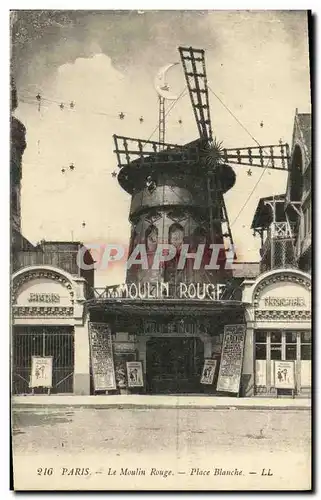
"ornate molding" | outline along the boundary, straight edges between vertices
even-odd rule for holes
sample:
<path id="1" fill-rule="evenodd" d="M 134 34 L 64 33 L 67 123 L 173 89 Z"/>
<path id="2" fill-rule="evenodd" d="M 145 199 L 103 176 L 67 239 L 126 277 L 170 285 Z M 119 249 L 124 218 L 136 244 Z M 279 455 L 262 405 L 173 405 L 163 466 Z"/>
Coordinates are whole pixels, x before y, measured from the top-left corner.
<path id="1" fill-rule="evenodd" d="M 310 280 L 302 276 L 296 274 L 292 272 L 284 272 L 281 274 L 276 274 L 268 277 L 262 280 L 256 287 L 254 292 L 253 301 L 255 307 L 258 307 L 258 301 L 260 296 L 263 289 L 270 285 L 275 283 L 290 282 L 298 284 L 304 287 L 309 291 L 311 290 L 311 284 Z"/>
<path id="2" fill-rule="evenodd" d="M 189 217 L 189 214 L 187 210 L 177 209 L 175 210 L 174 210 L 167 212 L 167 217 L 172 221 L 175 223 L 181 224 L 181 223 L 186 221 Z"/>
<path id="3" fill-rule="evenodd" d="M 145 217 L 145 221 L 151 225 L 154 225 L 155 223 L 156 222 L 162 218 L 162 215 L 159 213 L 154 211 L 150 211 Z"/>
<path id="4" fill-rule="evenodd" d="M 73 317 L 74 313 L 74 308 L 69 306 L 51 307 L 42 307 L 20 306 L 13 306 L 13 316 L 16 317 L 69 317 Z"/>
<path id="5" fill-rule="evenodd" d="M 258 321 L 304 321 L 311 320 L 311 310 L 255 310 L 255 320 Z"/>
<path id="6" fill-rule="evenodd" d="M 47 279 L 51 280 L 56 281 L 62 284 L 69 292 L 71 304 L 74 304 L 74 294 L 73 287 L 69 280 L 59 273 L 51 270 L 32 270 L 21 274 L 13 280 L 12 293 L 12 302 L 16 304 L 18 293 L 20 288 L 23 284 L 36 279 Z"/>

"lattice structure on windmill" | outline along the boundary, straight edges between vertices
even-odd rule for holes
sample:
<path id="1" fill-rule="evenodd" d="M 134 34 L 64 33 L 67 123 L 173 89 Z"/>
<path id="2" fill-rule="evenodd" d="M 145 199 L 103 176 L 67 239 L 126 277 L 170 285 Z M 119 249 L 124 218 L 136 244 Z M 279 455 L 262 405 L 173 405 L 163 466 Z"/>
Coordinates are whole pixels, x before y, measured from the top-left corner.
<path id="1" fill-rule="evenodd" d="M 184 145 L 166 143 L 114 135 L 115 149 L 119 171 L 118 180 L 122 188 L 132 196 L 129 219 L 132 225 L 130 249 L 140 242 L 146 244 L 149 252 L 153 253 L 158 243 L 188 243 L 192 249 L 202 242 L 207 250 L 211 244 L 224 245 L 225 250 L 221 251 L 218 259 L 219 269 L 210 271 L 204 269 L 209 257 L 205 257 L 199 270 L 191 270 L 189 265 L 186 269 L 178 270 L 172 262 L 163 269 L 143 271 L 138 269 L 132 269 L 127 276 L 127 282 L 137 282 L 158 280 L 171 282 L 175 294 L 175 288 L 179 281 L 221 283 L 230 277 L 231 272 L 225 269 L 226 253 L 234 247 L 233 237 L 224 198 L 224 194 L 234 186 L 236 178 L 235 170 L 240 166 L 288 171 L 290 158 L 289 145 L 281 143 L 274 145 L 232 148 L 224 148 L 221 142 L 213 137 L 209 101 L 209 97 L 204 50 L 191 48 L 179 47 L 179 51 L 199 137 L 194 141 Z"/>

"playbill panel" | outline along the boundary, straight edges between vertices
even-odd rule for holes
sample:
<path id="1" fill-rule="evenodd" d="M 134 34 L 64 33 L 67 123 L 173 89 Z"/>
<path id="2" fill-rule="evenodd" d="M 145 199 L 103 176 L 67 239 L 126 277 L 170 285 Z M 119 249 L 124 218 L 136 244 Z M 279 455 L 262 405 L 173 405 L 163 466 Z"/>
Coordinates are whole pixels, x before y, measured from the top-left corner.
<path id="1" fill-rule="evenodd" d="M 14 490 L 192 491 L 299 491 L 311 489 L 311 387 L 312 381 L 311 274 L 312 205 L 311 200 L 311 109 L 309 54 L 310 14 L 306 11 L 227 11 L 79 10 L 11 11 L 11 154 L 10 158 L 11 232 L 11 429 Z"/>

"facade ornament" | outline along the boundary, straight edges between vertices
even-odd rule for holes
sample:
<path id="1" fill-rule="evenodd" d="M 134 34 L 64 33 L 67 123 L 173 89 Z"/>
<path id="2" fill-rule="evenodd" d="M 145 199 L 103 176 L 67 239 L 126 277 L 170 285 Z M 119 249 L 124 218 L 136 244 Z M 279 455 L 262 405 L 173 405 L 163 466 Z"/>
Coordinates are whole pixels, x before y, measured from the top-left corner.
<path id="1" fill-rule="evenodd" d="M 255 310 L 255 320 L 258 321 L 307 321 L 311 320 L 311 310 Z"/>
<path id="2" fill-rule="evenodd" d="M 253 298 L 254 298 L 253 303 L 255 308 L 259 306 L 259 299 L 262 291 L 268 286 L 275 283 L 290 282 L 298 284 L 306 288 L 309 292 L 311 289 L 311 283 L 309 279 L 305 277 L 299 275 L 294 272 L 287 271 L 280 274 L 278 273 L 277 275 L 269 276 L 264 279 L 256 286 Z"/>
<path id="3" fill-rule="evenodd" d="M 74 308 L 69 306 L 51 307 L 44 307 L 22 306 L 13 306 L 13 316 L 16 317 L 56 317 L 54 318 L 61 317 L 73 317 L 74 313 Z"/>
<path id="4" fill-rule="evenodd" d="M 12 288 L 12 303 L 14 304 L 16 303 L 20 287 L 25 283 L 37 279 L 45 279 L 57 281 L 63 285 L 69 292 L 70 299 L 72 304 L 74 304 L 74 294 L 73 287 L 69 280 L 56 271 L 50 270 L 31 270 L 33 271 L 28 271 L 14 278 Z"/>

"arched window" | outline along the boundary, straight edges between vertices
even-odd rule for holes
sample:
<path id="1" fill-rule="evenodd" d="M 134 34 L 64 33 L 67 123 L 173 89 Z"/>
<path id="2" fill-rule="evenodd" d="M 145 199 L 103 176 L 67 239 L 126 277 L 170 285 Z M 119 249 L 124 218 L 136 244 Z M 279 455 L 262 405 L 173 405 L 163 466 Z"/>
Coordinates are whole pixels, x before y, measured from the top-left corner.
<path id="1" fill-rule="evenodd" d="M 301 201 L 303 192 L 303 175 L 302 171 L 303 167 L 302 153 L 301 148 L 297 145 L 294 150 L 291 166 L 290 179 L 291 186 L 290 187 L 290 201 Z"/>
<path id="2" fill-rule="evenodd" d="M 207 242 L 207 232 L 205 228 L 203 227 L 197 227 L 194 231 L 192 237 L 192 243 L 193 247 L 198 248 L 196 247 L 200 244 L 206 244 Z"/>
<path id="3" fill-rule="evenodd" d="M 175 223 L 170 226 L 169 231 L 169 239 L 168 237 L 169 244 L 171 244 L 178 249 L 182 246 L 184 238 L 184 231 L 183 227 L 179 224 Z"/>
<path id="4" fill-rule="evenodd" d="M 151 225 L 146 229 L 145 234 L 145 241 L 147 253 L 152 253 L 156 251 L 158 240 L 158 230 L 156 226 L 152 225 Z"/>

